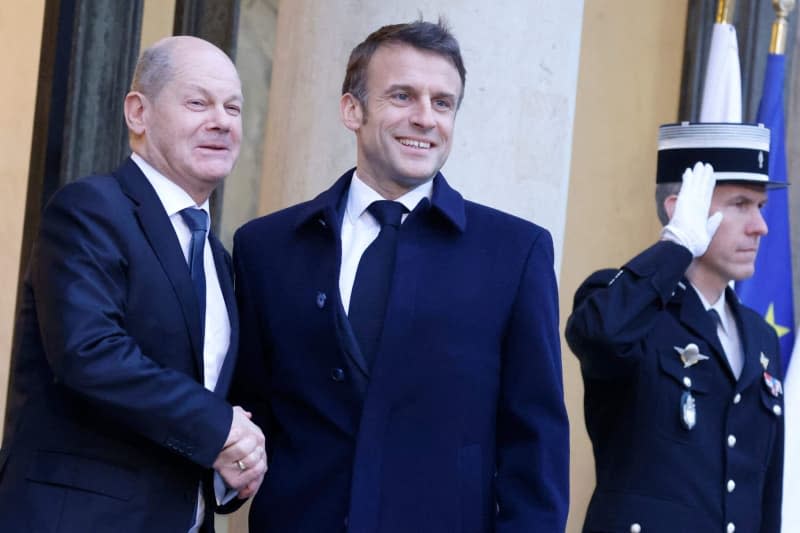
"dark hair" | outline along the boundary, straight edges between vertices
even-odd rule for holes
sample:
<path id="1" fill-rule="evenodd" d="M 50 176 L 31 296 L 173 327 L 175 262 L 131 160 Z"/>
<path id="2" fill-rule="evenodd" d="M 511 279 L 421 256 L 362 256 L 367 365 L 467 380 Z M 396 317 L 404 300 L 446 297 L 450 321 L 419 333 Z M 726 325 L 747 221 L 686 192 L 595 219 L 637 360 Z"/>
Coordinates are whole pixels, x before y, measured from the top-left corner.
<path id="1" fill-rule="evenodd" d="M 342 88 L 342 94 L 351 93 L 361 104 L 366 110 L 367 98 L 367 67 L 373 55 L 380 46 L 395 44 L 405 44 L 421 50 L 431 51 L 450 60 L 458 71 L 461 81 L 461 93 L 458 100 L 458 106 L 463 98 L 466 72 L 461 55 L 459 45 L 457 41 L 450 31 L 444 19 L 440 17 L 437 23 L 426 22 L 420 19 L 414 22 L 384 26 L 374 32 L 352 50 L 348 63 L 345 77 Z"/>

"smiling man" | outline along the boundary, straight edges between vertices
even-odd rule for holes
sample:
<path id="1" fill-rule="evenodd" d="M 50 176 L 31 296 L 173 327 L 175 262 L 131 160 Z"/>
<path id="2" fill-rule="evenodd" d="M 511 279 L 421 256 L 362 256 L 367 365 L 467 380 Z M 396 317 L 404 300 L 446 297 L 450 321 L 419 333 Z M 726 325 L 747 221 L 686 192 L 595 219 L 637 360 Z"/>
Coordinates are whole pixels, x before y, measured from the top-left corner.
<path id="1" fill-rule="evenodd" d="M 579 359 L 584 380 L 586 425 L 593 445 L 597 484 L 586 516 L 584 532 L 650 532 L 661 533 L 709 531 L 779 533 L 783 447 L 783 406 L 778 339 L 773 329 L 752 310 L 741 305 L 728 283 L 752 276 L 760 239 L 768 230 L 760 211 L 767 199 L 769 131 L 760 126 L 736 124 L 681 124 L 661 126 L 656 199 L 663 228 L 661 240 L 618 270 L 602 270 L 590 276 L 578 290 L 566 329 L 567 342 Z"/>
<path id="2" fill-rule="evenodd" d="M 450 152 L 457 112 L 464 92 L 465 71 L 457 42 L 444 25 L 420 21 L 382 27 L 352 50 L 340 100 L 342 122 L 356 136 L 356 166 L 314 200 L 250 222 L 235 234 L 234 259 L 243 335 L 232 394 L 266 431 L 271 467 L 249 513 L 251 531 L 408 533 L 564 531 L 568 496 L 568 428 L 563 398 L 552 241 L 548 232 L 528 222 L 463 199 L 439 173 Z"/>
<path id="3" fill-rule="evenodd" d="M 210 193 L 231 171 L 240 151 L 242 95 L 239 77 L 231 60 L 213 44 L 191 36 L 164 38 L 141 54 L 124 107 L 132 155 L 115 172 L 77 180 L 58 191 L 45 209 L 25 283 L 13 350 L 6 430 L 0 457 L 0 514 L 3 531 L 79 533 L 213 533 L 213 511 L 237 492 L 242 499 L 256 492 L 266 469 L 264 436 L 242 409 L 226 402 L 237 348 L 238 326 L 230 257 L 208 227 Z"/>

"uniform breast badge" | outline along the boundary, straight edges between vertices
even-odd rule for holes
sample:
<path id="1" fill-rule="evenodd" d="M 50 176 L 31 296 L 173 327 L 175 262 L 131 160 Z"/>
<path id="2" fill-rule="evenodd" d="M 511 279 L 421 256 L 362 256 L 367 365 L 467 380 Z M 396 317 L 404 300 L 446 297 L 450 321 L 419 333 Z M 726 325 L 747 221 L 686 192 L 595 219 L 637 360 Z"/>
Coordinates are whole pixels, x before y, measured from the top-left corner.
<path id="1" fill-rule="evenodd" d="M 683 364 L 684 368 L 688 368 L 696 364 L 701 361 L 709 359 L 709 357 L 699 352 L 698 346 L 694 343 L 689 343 L 683 348 L 676 346 L 673 347 L 678 353 Z"/>
<path id="2" fill-rule="evenodd" d="M 770 375 L 766 370 L 763 374 L 763 378 L 766 385 L 771 394 L 776 398 L 783 394 L 782 385 L 781 381 L 771 375 Z"/>
<path id="3" fill-rule="evenodd" d="M 691 430 L 695 426 L 697 417 L 695 400 L 689 389 L 681 394 L 680 406 L 681 420 L 682 424 L 687 430 Z"/>

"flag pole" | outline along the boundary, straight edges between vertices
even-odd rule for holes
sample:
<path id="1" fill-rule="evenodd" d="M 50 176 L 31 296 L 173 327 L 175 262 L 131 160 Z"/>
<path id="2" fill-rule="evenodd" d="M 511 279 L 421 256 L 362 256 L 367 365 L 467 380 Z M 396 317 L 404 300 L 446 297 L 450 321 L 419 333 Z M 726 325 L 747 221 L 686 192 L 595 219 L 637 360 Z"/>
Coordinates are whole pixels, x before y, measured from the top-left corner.
<path id="1" fill-rule="evenodd" d="M 735 7 L 735 0 L 718 0 L 715 24 L 732 24 Z M 773 0 L 773 6 L 777 1 Z"/>
<path id="2" fill-rule="evenodd" d="M 776 19 L 773 23 L 772 28 L 769 54 L 785 55 L 788 27 L 787 19 L 789 14 L 795 7 L 795 0 L 772 0 L 772 4 L 776 14 Z M 718 17 L 720 6 L 718 5 Z M 720 3 L 724 3 L 724 0 L 721 0 Z"/>

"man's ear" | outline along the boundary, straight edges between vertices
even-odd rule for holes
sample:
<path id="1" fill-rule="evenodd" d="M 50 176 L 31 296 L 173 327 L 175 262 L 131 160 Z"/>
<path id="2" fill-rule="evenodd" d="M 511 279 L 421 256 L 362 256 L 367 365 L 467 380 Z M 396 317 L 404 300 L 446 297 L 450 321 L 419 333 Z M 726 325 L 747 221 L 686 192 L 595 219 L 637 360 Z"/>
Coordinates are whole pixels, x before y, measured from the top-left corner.
<path id="1" fill-rule="evenodd" d="M 668 196 L 664 199 L 663 206 L 668 217 L 671 220 L 673 216 L 678 196 L 677 194 L 673 194 Z"/>
<path id="2" fill-rule="evenodd" d="M 342 94 L 340 101 L 340 116 L 343 123 L 349 130 L 356 132 L 360 128 L 363 123 L 364 116 L 364 112 L 361 104 L 356 97 L 349 93 Z"/>
<path id="3" fill-rule="evenodd" d="M 124 114 L 127 126 L 131 133 L 138 136 L 142 135 L 145 131 L 145 117 L 146 97 L 142 94 L 135 91 L 131 91 L 126 96 L 124 102 Z"/>

